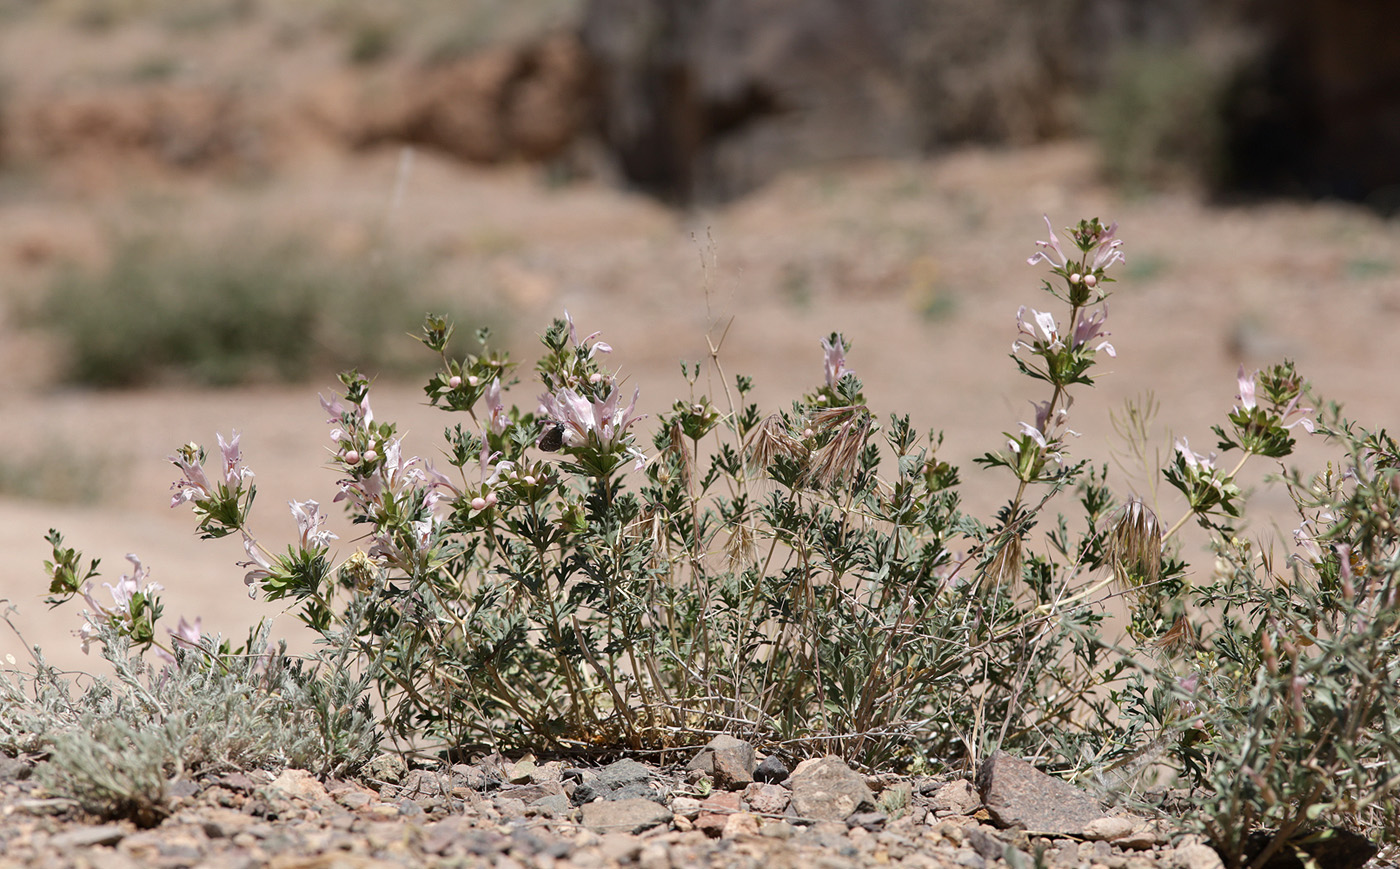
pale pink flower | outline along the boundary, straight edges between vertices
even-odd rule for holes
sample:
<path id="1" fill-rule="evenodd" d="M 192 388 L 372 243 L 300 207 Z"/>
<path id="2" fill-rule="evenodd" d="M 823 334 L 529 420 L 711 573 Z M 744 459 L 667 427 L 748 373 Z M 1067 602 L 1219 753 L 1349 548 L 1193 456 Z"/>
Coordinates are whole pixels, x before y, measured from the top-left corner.
<path id="1" fill-rule="evenodd" d="M 1192 470 L 1205 475 L 1212 475 L 1215 470 L 1215 464 L 1216 454 L 1203 455 L 1196 453 L 1189 447 L 1189 443 L 1186 437 L 1180 437 L 1174 444 L 1176 451 L 1182 456 L 1186 463 Z"/>
<path id="2" fill-rule="evenodd" d="M 327 516 L 319 512 L 319 503 L 313 500 L 301 501 L 292 500 L 288 502 L 293 516 L 298 525 L 300 545 L 304 549 L 322 549 L 328 546 L 329 540 L 338 539 L 336 534 L 322 527 L 327 520 Z"/>
<path id="3" fill-rule="evenodd" d="M 596 331 L 584 338 L 581 343 L 578 339 L 575 325 L 569 312 L 565 309 L 564 316 L 568 326 L 570 341 L 577 347 L 594 340 L 602 332 Z M 602 342 L 594 342 L 591 347 L 588 354 L 590 358 L 596 353 L 612 353 L 612 348 L 609 344 Z"/>
<path id="4" fill-rule="evenodd" d="M 1018 333 L 1026 337 L 1019 338 L 1013 342 L 1013 354 L 1021 348 L 1033 350 L 1036 342 L 1042 342 L 1051 350 L 1058 350 L 1064 346 L 1052 313 L 1037 311 L 1022 305 L 1017 314 Z M 1034 325 L 1027 322 L 1025 315 L 1028 310 L 1031 314 Z"/>
<path id="5" fill-rule="evenodd" d="M 1072 347 L 1077 349 L 1098 338 L 1105 337 L 1109 334 L 1103 328 L 1106 321 L 1107 314 L 1106 303 L 1101 310 L 1091 313 L 1086 310 L 1081 310 L 1072 339 Z M 1097 351 L 1102 351 L 1111 357 L 1116 357 L 1116 352 L 1113 346 L 1106 340 L 1097 344 L 1093 349 Z"/>
<path id="6" fill-rule="evenodd" d="M 191 442 L 174 455 L 167 458 L 182 471 L 182 478 L 171 485 L 176 493 L 172 499 L 171 505 L 172 509 L 187 501 L 199 501 L 211 498 L 214 494 L 212 487 L 198 459 L 199 447 Z"/>
<path id="7" fill-rule="evenodd" d="M 855 373 L 846 366 L 844 342 L 839 334 L 832 340 L 824 338 L 820 340 L 824 351 L 825 382 L 828 388 L 834 388 L 845 373 Z"/>
<path id="8" fill-rule="evenodd" d="M 1293 532 L 1295 542 L 1307 560 L 1314 565 L 1320 565 L 1323 561 L 1323 554 L 1312 530 L 1312 522 L 1305 519 Z"/>
<path id="9" fill-rule="evenodd" d="M 244 547 L 249 560 L 237 563 L 240 566 L 253 568 L 246 573 L 244 581 L 248 588 L 250 598 L 256 598 L 258 581 L 273 575 L 273 566 L 263 553 L 259 544 L 245 531 L 242 535 Z"/>
<path id="10" fill-rule="evenodd" d="M 492 431 L 497 434 L 504 432 L 508 421 L 507 410 L 501 399 L 502 392 L 500 380 L 496 377 L 488 387 L 485 394 L 486 403 L 489 413 L 489 424 Z"/>
<path id="11" fill-rule="evenodd" d="M 241 436 L 239 432 L 234 431 L 231 436 L 231 440 L 226 442 L 222 435 L 215 433 L 224 461 L 224 478 L 227 485 L 230 489 L 236 488 L 247 479 L 253 476 L 252 471 L 246 468 L 241 468 L 241 452 L 239 446 Z"/>
<path id="12" fill-rule="evenodd" d="M 1121 252 L 1122 240 L 1115 237 L 1118 225 L 1115 221 L 1096 237 L 1090 269 L 1094 271 L 1105 270 L 1115 264 L 1125 261 L 1125 255 Z"/>
<path id="13" fill-rule="evenodd" d="M 1049 233 L 1050 241 L 1037 241 L 1036 245 L 1042 249 L 1031 256 L 1027 261 L 1028 265 L 1034 265 L 1041 262 L 1048 262 L 1052 267 L 1061 269 L 1065 268 L 1068 260 L 1060 246 L 1060 242 L 1047 215 L 1043 215 Z M 1052 251 L 1055 256 L 1050 256 Z"/>
<path id="14" fill-rule="evenodd" d="M 1242 409 L 1247 411 L 1256 408 L 1256 392 L 1255 377 L 1257 373 L 1246 374 L 1243 364 L 1241 364 L 1237 374 L 1239 389 L 1236 398 L 1240 400 Z"/>
<path id="15" fill-rule="evenodd" d="M 130 617 L 130 602 L 137 593 L 149 593 L 162 590 L 161 584 L 147 581 L 149 571 L 142 564 L 137 556 L 129 553 L 126 557 L 133 565 L 132 573 L 121 576 L 115 586 L 107 583 L 102 584 L 112 593 L 113 605 L 104 606 L 93 597 L 93 583 L 87 582 L 81 593 L 90 609 L 83 612 L 85 620 L 83 627 L 74 633 L 82 640 L 83 653 L 88 654 L 90 641 L 98 636 L 97 624 L 127 621 Z"/>

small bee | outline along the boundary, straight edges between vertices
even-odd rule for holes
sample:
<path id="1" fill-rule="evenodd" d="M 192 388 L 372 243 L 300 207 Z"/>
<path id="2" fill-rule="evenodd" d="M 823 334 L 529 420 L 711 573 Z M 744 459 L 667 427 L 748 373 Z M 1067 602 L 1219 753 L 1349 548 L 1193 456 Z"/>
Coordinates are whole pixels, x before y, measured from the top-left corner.
<path id="1" fill-rule="evenodd" d="M 556 452 L 562 447 L 565 424 L 556 420 L 546 419 L 542 421 L 547 426 L 538 439 L 536 448 L 546 452 Z"/>

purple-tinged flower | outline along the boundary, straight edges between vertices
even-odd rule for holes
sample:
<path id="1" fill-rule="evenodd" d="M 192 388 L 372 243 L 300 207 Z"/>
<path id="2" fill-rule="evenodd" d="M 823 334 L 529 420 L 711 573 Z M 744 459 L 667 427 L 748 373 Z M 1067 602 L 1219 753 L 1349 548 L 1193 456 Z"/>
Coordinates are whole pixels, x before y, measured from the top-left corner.
<path id="1" fill-rule="evenodd" d="M 630 427 L 645 416 L 634 414 L 640 390 L 636 389 L 629 405 L 624 409 L 619 407 L 620 397 L 618 388 L 614 386 L 605 399 L 591 401 L 566 386 L 540 397 L 539 414 L 564 425 L 564 443 L 573 446 L 590 444 L 606 452 L 621 447 L 637 459 L 635 469 L 643 468 L 647 458 L 632 445 L 624 443 L 624 437 Z"/>
<path id="2" fill-rule="evenodd" d="M 90 609 L 83 612 L 85 623 L 75 634 L 81 639 L 84 654 L 88 654 L 90 641 L 98 636 L 98 623 L 125 622 L 131 618 L 130 605 L 133 598 L 138 593 L 150 594 L 163 588 L 160 584 L 146 581 L 149 571 L 141 563 L 137 555 L 128 553 L 126 557 L 133 565 L 132 573 L 121 576 L 115 586 L 107 583 L 102 584 L 110 591 L 114 602 L 109 606 L 104 606 L 93 597 L 93 583 L 87 582 L 81 593 Z"/>
<path id="3" fill-rule="evenodd" d="M 569 312 L 565 309 L 564 316 L 568 326 L 570 340 L 577 348 L 593 340 L 602 332 L 596 331 L 584 338 L 581 343 L 578 339 L 575 325 Z M 596 342 L 589 348 L 589 359 L 596 353 L 612 353 L 612 348 L 609 344 L 602 342 Z"/>
<path id="4" fill-rule="evenodd" d="M 1300 426 L 1309 433 L 1315 433 L 1315 426 L 1309 415 L 1314 409 L 1309 407 L 1298 407 L 1300 396 L 1295 396 L 1283 410 L 1280 416 L 1280 420 L 1286 420 L 1295 413 L 1301 415 L 1291 423 L 1284 423 L 1282 428 L 1291 429 L 1296 426 Z"/>
<path id="5" fill-rule="evenodd" d="M 1022 435 L 1029 436 L 1041 449 L 1048 449 L 1050 444 L 1042 430 L 1036 426 L 1022 420 L 1019 424 Z M 1014 440 L 1008 442 L 1014 451 L 1019 453 L 1020 449 L 1019 444 Z"/>
<path id="6" fill-rule="evenodd" d="M 325 549 L 331 540 L 338 539 L 337 535 L 322 527 L 327 519 L 326 515 L 320 513 L 318 502 L 311 500 L 299 502 L 292 500 L 288 502 L 293 516 L 298 524 L 300 545 L 304 549 Z"/>
<path id="7" fill-rule="evenodd" d="M 1022 348 L 1034 351 L 1036 344 L 1041 344 L 1051 350 L 1058 350 L 1064 346 L 1052 313 L 1038 311 L 1021 305 L 1017 315 L 1018 334 L 1025 336 L 1013 342 L 1013 354 Z M 1025 315 L 1029 310 L 1035 326 L 1027 322 Z"/>
<path id="8" fill-rule="evenodd" d="M 1115 238 L 1118 225 L 1116 221 L 1094 237 L 1093 257 L 1090 267 L 1093 272 L 1105 270 L 1115 264 L 1125 261 L 1125 257 L 1121 250 L 1123 240 Z"/>
<path id="9" fill-rule="evenodd" d="M 1072 338 L 1072 348 L 1077 349 L 1086 345 L 1097 338 L 1106 337 L 1110 334 L 1103 329 L 1107 316 L 1106 303 L 1101 310 L 1091 313 L 1086 310 L 1081 310 Z M 1093 349 L 1107 353 L 1111 357 L 1116 357 L 1116 352 L 1113 346 L 1106 340 L 1098 343 Z"/>
<path id="10" fill-rule="evenodd" d="M 212 487 L 203 469 L 201 459 L 202 450 L 195 443 L 189 443 L 167 458 L 181 470 L 183 477 L 171 486 L 176 492 L 170 506 L 174 508 L 187 501 L 196 502 L 212 498 L 214 494 Z"/>
<path id="11" fill-rule="evenodd" d="M 1213 475 L 1215 471 L 1215 465 L 1216 453 L 1210 453 L 1207 457 L 1190 450 L 1188 439 L 1182 436 L 1174 444 L 1176 451 L 1182 456 L 1186 463 L 1193 471 L 1205 475 Z"/>
<path id="12" fill-rule="evenodd" d="M 839 334 L 835 334 L 832 339 L 824 338 L 820 341 L 824 351 L 824 366 L 826 387 L 834 389 L 836 385 L 845 374 L 854 372 L 846 366 L 844 338 Z"/>
<path id="13" fill-rule="evenodd" d="M 1050 236 L 1050 241 L 1037 241 L 1036 245 L 1042 249 L 1031 256 L 1027 261 L 1028 265 L 1035 265 L 1041 262 L 1049 263 L 1053 268 L 1062 269 L 1066 267 L 1068 260 L 1060 246 L 1060 242 L 1051 222 L 1047 215 L 1043 215 Z M 1054 256 L 1049 255 L 1052 251 Z"/>
<path id="14" fill-rule="evenodd" d="M 1242 409 L 1247 411 L 1256 408 L 1256 392 L 1255 377 L 1257 373 L 1246 374 L 1243 364 L 1241 364 L 1238 371 L 1238 376 L 1239 391 L 1236 398 L 1240 400 Z"/>
<path id="15" fill-rule="evenodd" d="M 1305 558 L 1313 565 L 1321 565 L 1324 559 L 1321 549 L 1312 530 L 1312 524 L 1310 520 L 1304 520 L 1293 532 L 1295 542 L 1302 551 Z"/>
<path id="16" fill-rule="evenodd" d="M 492 431 L 497 434 L 504 432 L 508 421 L 508 414 L 501 397 L 502 391 L 499 377 L 495 378 L 485 392 L 486 405 L 489 412 L 489 424 Z"/>
<path id="17" fill-rule="evenodd" d="M 236 488 L 248 478 L 253 476 L 253 472 L 246 468 L 239 467 L 242 458 L 239 446 L 241 435 L 238 431 L 234 431 L 231 436 L 231 440 L 226 442 L 222 435 L 215 433 L 224 461 L 224 478 L 226 483 L 231 489 Z"/>
<path id="18" fill-rule="evenodd" d="M 193 648 L 197 647 L 202 636 L 202 619 L 197 617 L 192 625 L 182 615 L 175 629 L 166 628 L 172 639 L 173 644 Z"/>
<path id="19" fill-rule="evenodd" d="M 242 562 L 238 562 L 238 566 L 253 568 L 245 574 L 244 582 L 248 587 L 250 598 L 256 598 L 257 586 L 258 581 L 273 576 L 273 566 L 268 559 L 255 539 L 245 531 L 242 535 L 244 547 L 249 560 Z"/>

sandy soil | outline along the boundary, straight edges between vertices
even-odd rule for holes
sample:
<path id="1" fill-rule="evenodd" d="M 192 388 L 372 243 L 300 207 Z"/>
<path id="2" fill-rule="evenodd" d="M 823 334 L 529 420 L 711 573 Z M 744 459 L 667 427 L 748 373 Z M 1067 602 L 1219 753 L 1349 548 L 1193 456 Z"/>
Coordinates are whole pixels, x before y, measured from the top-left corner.
<path id="1" fill-rule="evenodd" d="M 229 187 L 141 178 L 88 196 L 23 185 L 0 201 L 0 261 L 11 300 L 30 299 L 62 257 L 101 258 L 107 228 L 160 211 L 177 231 L 204 235 L 247 223 L 311 235 L 340 256 L 366 261 L 384 247 L 433 257 L 439 290 L 512 312 L 508 341 L 527 379 L 536 334 L 566 307 L 584 331 L 599 329 L 616 350 L 611 360 L 642 389 L 642 409 L 655 415 L 687 392 L 676 362 L 706 358 L 706 336 L 721 339 L 725 371 L 753 374 L 763 409 L 782 406 L 821 380 L 820 337 L 839 329 L 854 345 L 849 357 L 876 412 L 908 411 L 918 426 L 946 431 L 945 458 L 962 466 L 968 504 L 983 510 L 1012 493 L 1005 479 L 972 466 L 971 458 L 997 446 L 1042 394 L 1007 360 L 1019 305 L 1046 306 L 1037 271 L 1025 265 L 1047 212 L 1058 227 L 1092 215 L 1120 221 L 1129 264 L 1118 272 L 1109 325 L 1119 357 L 1106 363 L 1098 390 L 1082 392 L 1072 412 L 1076 454 L 1108 461 L 1113 448 L 1109 411 L 1150 390 L 1161 401 L 1161 450 L 1183 434 L 1201 451 L 1234 399 L 1236 369 L 1291 356 L 1319 389 L 1371 426 L 1400 426 L 1400 351 L 1392 337 L 1400 320 L 1400 227 L 1348 206 L 1279 204 L 1208 208 L 1189 193 L 1126 199 L 1097 182 L 1091 150 L 1078 143 L 1014 152 L 970 150 L 930 161 L 829 167 L 799 172 L 723 210 L 681 215 L 597 184 L 549 186 L 535 169 L 472 170 L 418 154 L 396 208 L 390 209 L 400 153 L 308 158 L 261 183 Z M 10 375 L 0 387 L 0 457 L 21 464 L 57 454 L 108 478 L 99 498 L 76 502 L 51 491 L 44 500 L 0 498 L 0 544 L 7 555 L 0 593 L 20 607 L 16 623 L 61 666 L 91 667 L 67 633 L 81 622 L 73 606 L 49 612 L 42 603 L 45 530 L 57 526 L 116 577 L 127 552 L 138 553 L 166 589 L 167 618 L 202 616 L 205 629 L 241 637 L 252 620 L 279 612 L 244 595 L 236 542 L 197 542 L 188 513 L 168 508 L 173 469 L 163 458 L 178 444 L 238 428 L 259 484 L 260 534 L 273 542 L 295 533 L 283 505 L 291 497 L 331 500 L 335 477 L 323 467 L 326 432 L 315 393 L 333 388 L 333 376 L 302 385 L 201 392 L 182 389 L 97 393 L 56 386 L 50 346 L 12 314 L 0 329 L 0 358 Z M 401 420 L 411 451 L 434 456 L 446 415 L 423 406 L 418 384 L 381 383 L 372 394 L 378 416 Z M 1140 491 L 1173 517 L 1181 507 L 1171 494 L 1119 473 L 1118 489 Z M 276 625 L 304 649 L 307 639 L 289 616 Z M 539 390 L 527 380 L 510 397 L 531 407 Z M 25 654 L 17 640 L 0 632 L 0 656 Z M 1287 529 L 1286 505 L 1276 498 L 1262 505 Z M 1256 482 L 1270 469 L 1260 462 L 1245 475 Z M 1321 444 L 1310 444 L 1308 460 L 1327 455 Z M 706 374 L 696 390 L 718 394 Z"/>

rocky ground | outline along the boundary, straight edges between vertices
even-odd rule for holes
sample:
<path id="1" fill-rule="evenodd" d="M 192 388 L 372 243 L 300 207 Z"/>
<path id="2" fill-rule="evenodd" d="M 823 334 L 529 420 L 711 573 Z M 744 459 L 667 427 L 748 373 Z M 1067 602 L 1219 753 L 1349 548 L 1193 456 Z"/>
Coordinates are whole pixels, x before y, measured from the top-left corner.
<path id="1" fill-rule="evenodd" d="M 321 781 L 299 770 L 233 772 L 169 784 L 169 815 L 151 829 L 84 816 L 73 801 L 45 794 L 32 777 L 33 759 L 0 759 L 0 867 L 230 867 L 534 867 L 771 867 L 963 867 L 967 869 L 1221 869 L 1221 858 L 1205 842 L 1165 821 L 1106 811 L 1086 793 L 1039 772 L 1022 760 L 999 754 L 984 762 L 976 784 L 959 778 L 859 774 L 835 757 L 807 760 L 790 771 L 773 755 L 756 764 L 754 748 L 735 738 L 719 737 L 684 763 L 663 767 L 625 758 L 603 766 L 577 767 L 562 761 L 507 760 L 496 755 L 445 770 L 405 770 L 397 758 L 382 756 L 364 781 Z"/>

